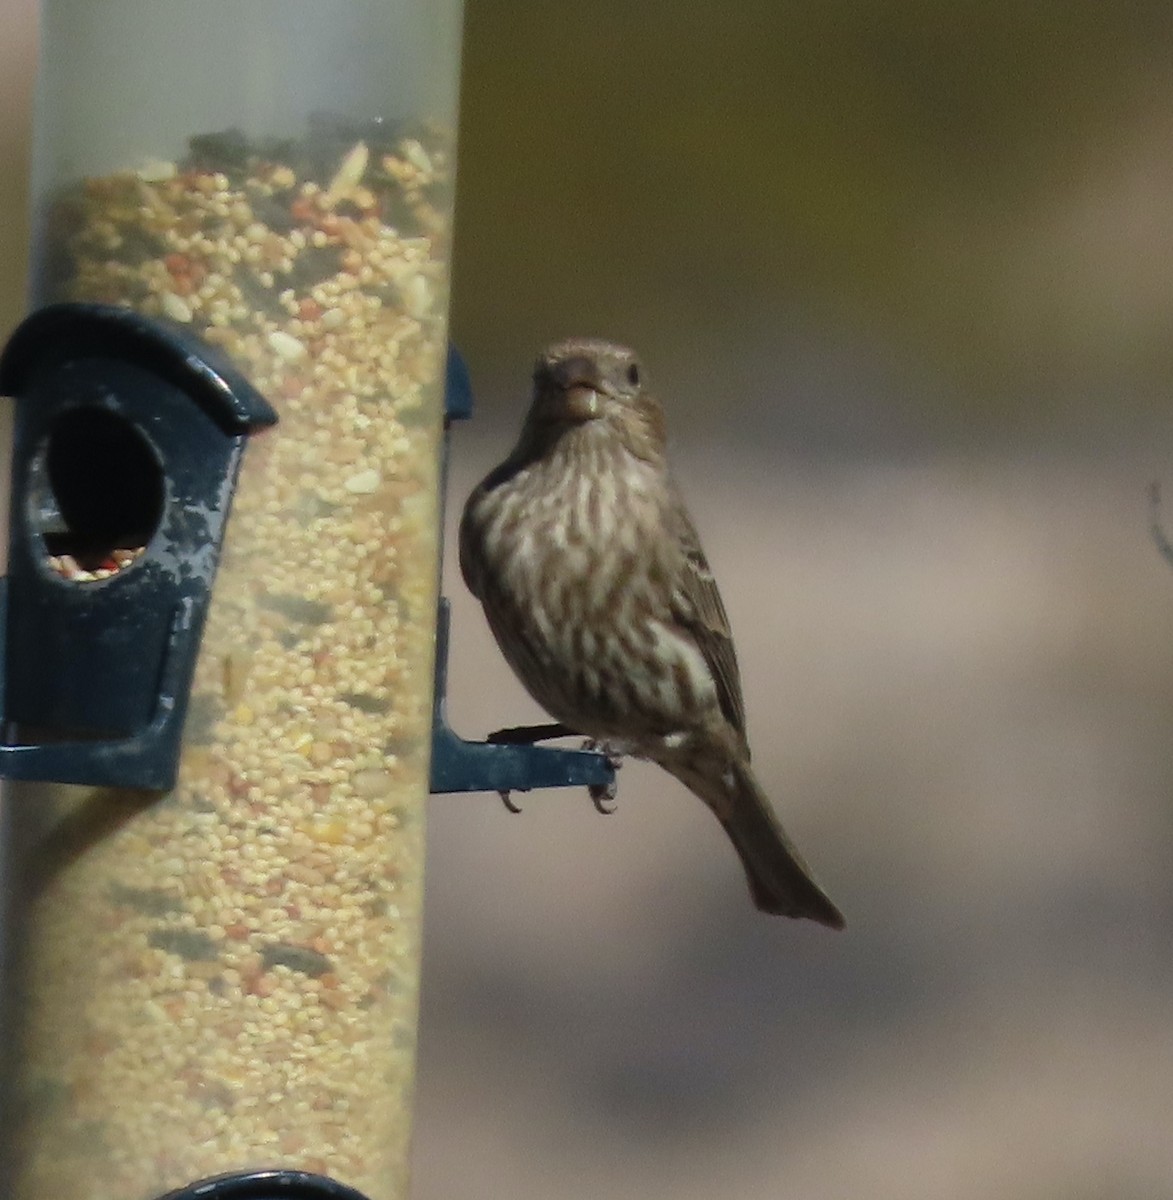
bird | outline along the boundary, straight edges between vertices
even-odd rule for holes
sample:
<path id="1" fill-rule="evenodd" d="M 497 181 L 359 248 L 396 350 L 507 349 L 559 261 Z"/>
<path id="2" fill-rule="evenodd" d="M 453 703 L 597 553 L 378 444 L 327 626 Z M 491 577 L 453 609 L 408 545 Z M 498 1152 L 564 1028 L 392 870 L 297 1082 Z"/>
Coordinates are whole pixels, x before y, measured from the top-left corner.
<path id="1" fill-rule="evenodd" d="M 752 770 L 739 668 L 726 610 L 697 533 L 668 467 L 664 409 L 647 386 L 639 359 L 628 347 L 596 338 L 572 338 L 550 345 L 535 361 L 531 402 L 515 447 L 470 494 L 459 527 L 459 561 L 464 582 L 481 604 L 500 651 L 531 696 L 566 731 L 582 736 L 611 753 L 654 761 L 696 794 L 716 816 L 740 858 L 757 909 L 842 929 L 845 917 L 815 881 Z"/>

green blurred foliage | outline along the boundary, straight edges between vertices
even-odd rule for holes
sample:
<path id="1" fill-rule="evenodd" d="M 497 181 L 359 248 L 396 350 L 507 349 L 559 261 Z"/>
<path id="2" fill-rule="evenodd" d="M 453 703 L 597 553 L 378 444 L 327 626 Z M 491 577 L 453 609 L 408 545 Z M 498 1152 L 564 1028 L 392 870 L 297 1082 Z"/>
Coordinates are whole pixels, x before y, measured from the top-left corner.
<path id="1" fill-rule="evenodd" d="M 739 5 L 617 0 L 467 0 L 453 313 L 455 334 L 481 380 L 517 383 L 536 348 L 551 337 L 589 331 L 635 341 L 675 390 L 713 364 L 714 379 L 745 355 L 751 325 L 758 355 L 776 327 L 781 367 L 793 363 L 793 339 L 808 340 L 817 359 L 822 329 L 839 347 L 863 346 L 892 365 L 891 390 L 911 421 L 972 433 L 1034 425 L 1046 431 L 1098 406 L 1102 419 L 1163 408 L 1173 370 L 1167 315 L 1173 304 L 1173 66 L 1173 8 L 1164 0 L 1042 0 L 1026 5 L 997 0 L 749 0 Z M 6 39 L 0 95 L 7 122 L 0 132 L 0 334 L 23 310 L 25 168 L 35 0 L 2 0 Z"/>
<path id="2" fill-rule="evenodd" d="M 1150 0 L 1110 5 L 1094 0 L 1013 4 L 976 0 L 755 0 L 739 5 L 601 2 L 580 6 L 541 0 L 470 0 L 467 5 L 454 304 L 454 333 L 474 360 L 503 370 L 552 335 L 592 331 L 719 345 L 719 331 L 757 311 L 799 309 L 870 331 L 945 374 L 965 398 L 965 419 L 1021 417 L 1025 394 L 1033 391 L 1031 421 L 1124 375 L 1139 405 L 1169 370 L 1161 302 L 1173 294 L 1161 284 L 1140 310 L 1120 316 L 1097 297 L 1097 265 L 1076 228 L 1052 236 L 1051 227 L 1098 180 L 1122 169 L 1121 147 L 1149 111 L 1173 111 L 1173 6 Z M 1173 217 L 1153 251 L 1173 264 Z M 1129 264 L 1110 264 L 1126 297 Z"/>

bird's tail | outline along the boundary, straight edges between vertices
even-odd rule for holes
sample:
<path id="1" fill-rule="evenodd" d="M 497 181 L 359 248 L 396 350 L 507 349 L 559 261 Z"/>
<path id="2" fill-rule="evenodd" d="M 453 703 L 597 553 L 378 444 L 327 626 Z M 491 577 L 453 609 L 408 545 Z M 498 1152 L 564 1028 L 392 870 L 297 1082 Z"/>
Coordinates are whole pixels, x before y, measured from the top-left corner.
<path id="1" fill-rule="evenodd" d="M 740 857 L 756 907 L 763 912 L 813 920 L 834 929 L 842 929 L 845 924 L 844 916 L 813 879 L 811 872 L 783 828 L 768 798 L 759 786 L 748 762 L 726 760 L 726 769 L 715 776 L 706 771 L 703 780 L 694 776 L 685 780 L 713 809 Z"/>

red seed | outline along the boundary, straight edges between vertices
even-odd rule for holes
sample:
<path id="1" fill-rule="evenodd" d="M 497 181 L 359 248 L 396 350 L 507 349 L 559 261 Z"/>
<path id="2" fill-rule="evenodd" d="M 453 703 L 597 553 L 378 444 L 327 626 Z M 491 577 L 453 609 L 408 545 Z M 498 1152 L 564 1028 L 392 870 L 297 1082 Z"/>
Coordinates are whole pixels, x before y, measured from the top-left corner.
<path id="1" fill-rule="evenodd" d="M 290 204 L 290 215 L 295 221 L 305 224 L 313 223 L 317 214 L 316 208 L 307 197 L 299 197 Z"/>

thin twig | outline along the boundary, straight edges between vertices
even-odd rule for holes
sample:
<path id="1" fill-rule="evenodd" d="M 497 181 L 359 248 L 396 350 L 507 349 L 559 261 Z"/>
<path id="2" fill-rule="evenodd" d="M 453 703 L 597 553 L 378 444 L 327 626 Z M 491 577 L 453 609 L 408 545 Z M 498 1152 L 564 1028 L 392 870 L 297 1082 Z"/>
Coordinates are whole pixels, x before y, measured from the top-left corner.
<path id="1" fill-rule="evenodd" d="M 1154 480 L 1149 489 L 1150 511 L 1150 533 L 1163 558 L 1173 567 L 1173 545 L 1165 532 L 1161 522 L 1161 501 L 1160 484 Z"/>

